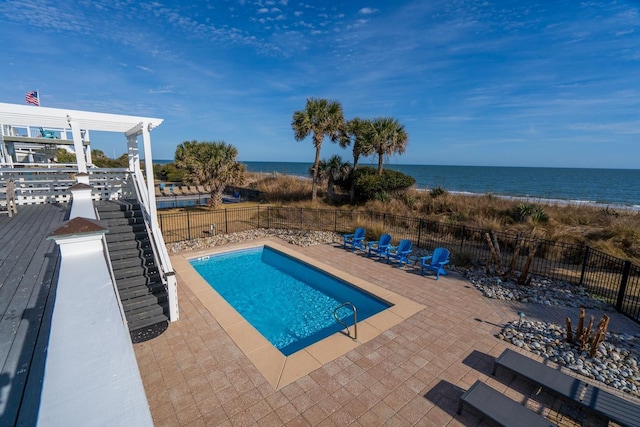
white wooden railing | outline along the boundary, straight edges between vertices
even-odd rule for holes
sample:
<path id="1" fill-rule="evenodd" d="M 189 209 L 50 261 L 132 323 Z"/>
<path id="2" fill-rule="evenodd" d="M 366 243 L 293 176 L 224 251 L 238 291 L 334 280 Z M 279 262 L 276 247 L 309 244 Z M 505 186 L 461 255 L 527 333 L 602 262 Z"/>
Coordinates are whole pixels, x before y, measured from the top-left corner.
<path id="1" fill-rule="evenodd" d="M 23 205 L 50 203 L 63 203 L 71 201 L 71 193 L 67 190 L 77 182 L 76 177 L 77 169 L 67 168 L 31 168 L 0 168 L 0 180 L 3 184 L 9 177 L 14 177 L 16 202 L 18 206 Z M 92 200 L 113 200 L 136 197 L 130 173 L 125 169 L 90 168 L 89 173 L 89 180 L 92 187 Z"/>
<path id="2" fill-rule="evenodd" d="M 177 279 L 174 272 L 162 233 L 157 225 L 157 221 L 153 221 L 151 217 L 150 200 L 149 194 L 142 173 L 139 171 L 133 175 L 133 180 L 137 198 L 141 206 L 145 223 L 151 239 L 154 254 L 159 263 L 162 274 L 162 279 L 166 289 L 169 303 L 169 317 L 171 322 L 179 320 L 179 311 L 177 291 Z"/>

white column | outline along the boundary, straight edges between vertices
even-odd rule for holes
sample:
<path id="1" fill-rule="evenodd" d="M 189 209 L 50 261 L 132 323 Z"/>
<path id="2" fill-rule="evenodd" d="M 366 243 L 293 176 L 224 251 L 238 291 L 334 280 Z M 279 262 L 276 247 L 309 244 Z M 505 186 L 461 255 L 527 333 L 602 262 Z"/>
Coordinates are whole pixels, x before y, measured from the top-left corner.
<path id="1" fill-rule="evenodd" d="M 74 148 L 76 156 L 76 160 L 78 169 L 78 172 L 85 173 L 87 172 L 87 163 L 86 163 L 84 150 L 81 132 L 79 125 L 74 121 L 70 118 L 69 123 L 72 131 L 72 135 L 74 144 Z"/>
<path id="2" fill-rule="evenodd" d="M 83 139 L 83 146 L 86 141 L 87 144 L 85 148 L 85 150 L 86 160 L 88 164 L 93 164 L 92 159 L 91 152 L 91 148 L 89 136 L 89 131 L 90 130 L 86 129 L 81 131 L 82 141 Z"/>
<path id="3" fill-rule="evenodd" d="M 145 168 L 146 180 L 149 204 L 148 208 L 153 228 L 158 230 L 159 226 L 157 216 L 157 211 L 154 184 L 153 160 L 151 150 L 149 124 L 144 124 L 142 127 L 142 135 L 145 158 Z"/>

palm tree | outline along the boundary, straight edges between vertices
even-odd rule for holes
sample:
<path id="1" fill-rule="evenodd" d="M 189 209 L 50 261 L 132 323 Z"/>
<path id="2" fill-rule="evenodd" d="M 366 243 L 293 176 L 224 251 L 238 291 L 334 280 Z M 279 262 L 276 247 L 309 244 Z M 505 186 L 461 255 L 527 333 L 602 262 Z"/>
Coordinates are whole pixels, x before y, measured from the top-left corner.
<path id="1" fill-rule="evenodd" d="M 340 146 L 344 148 L 349 145 L 353 144 L 352 152 L 353 156 L 353 167 L 351 173 L 353 174 L 357 168 L 358 161 L 360 156 L 367 156 L 371 155 L 375 152 L 370 137 L 372 125 L 371 121 L 367 119 L 365 120 L 356 117 L 346 122 L 342 138 L 340 141 Z M 355 199 L 355 190 L 354 181 L 352 181 L 350 192 L 350 200 L 352 204 Z"/>
<path id="2" fill-rule="evenodd" d="M 383 159 L 385 155 L 389 156 L 395 153 L 402 154 L 406 151 L 406 146 L 408 142 L 408 135 L 405 130 L 403 125 L 400 124 L 398 120 L 391 118 L 380 117 L 374 119 L 371 123 L 370 141 L 379 157 L 378 160 L 378 175 L 382 175 L 383 166 Z"/>
<path id="3" fill-rule="evenodd" d="M 221 142 L 209 142 L 185 141 L 177 147 L 175 155 L 175 164 L 177 168 L 185 169 L 184 182 L 190 185 L 201 185 L 210 187 L 211 205 L 215 207 L 222 203 L 222 195 L 227 185 L 239 185 L 243 183 L 244 179 L 245 165 L 237 161 L 238 150 L 232 145 Z"/>
<path id="4" fill-rule="evenodd" d="M 320 160 L 320 152 L 323 139 L 326 135 L 334 142 L 338 141 L 340 136 L 340 132 L 344 124 L 344 120 L 342 108 L 339 102 L 322 99 L 309 98 L 306 102 L 306 106 L 304 110 L 294 112 L 292 120 L 292 126 L 296 140 L 301 141 L 311 134 L 313 134 L 313 143 L 316 150 L 315 159 L 313 166 L 312 193 L 312 200 L 317 199 L 318 167 Z"/>
<path id="5" fill-rule="evenodd" d="M 327 180 L 327 199 L 333 199 L 335 192 L 334 193 L 335 182 L 346 177 L 351 170 L 351 166 L 348 161 L 344 163 L 339 155 L 334 155 L 328 160 L 321 160 L 318 165 L 318 175 L 321 180 Z"/>
<path id="6" fill-rule="evenodd" d="M 364 119 L 356 118 L 346 121 L 342 139 L 340 141 L 340 146 L 344 148 L 349 145 L 353 144 L 352 152 L 353 156 L 353 170 L 357 169 L 357 166 L 360 156 L 367 156 L 372 155 L 375 151 L 373 146 L 371 143 L 369 135 L 372 125 L 370 120 Z"/>

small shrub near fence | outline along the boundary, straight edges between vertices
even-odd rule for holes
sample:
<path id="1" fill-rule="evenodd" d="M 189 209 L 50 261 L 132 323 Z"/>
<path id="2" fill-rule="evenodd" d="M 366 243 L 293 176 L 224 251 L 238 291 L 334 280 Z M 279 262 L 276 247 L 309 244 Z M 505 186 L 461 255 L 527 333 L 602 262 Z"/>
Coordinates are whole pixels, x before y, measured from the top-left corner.
<path id="1" fill-rule="evenodd" d="M 342 233 L 351 232 L 357 227 L 366 227 L 368 240 L 376 240 L 382 232 L 392 234 L 395 243 L 402 239 L 411 239 L 416 247 L 431 250 L 442 245 L 452 251 L 454 264 L 457 256 L 460 260 L 486 263 L 490 256 L 490 251 L 484 235 L 489 231 L 455 224 L 447 224 L 410 217 L 374 212 L 299 208 L 291 207 L 257 207 L 223 209 L 201 212 L 159 213 L 159 222 L 166 242 L 170 243 L 205 237 L 221 233 L 225 234 L 258 228 L 327 231 Z M 615 306 L 617 310 L 640 323 L 640 267 L 626 260 L 617 258 L 586 246 L 495 232 L 504 265 L 513 265 L 516 271 L 523 265 L 531 248 L 536 244 L 537 250 L 530 269 L 531 273 L 581 286 L 596 296 Z M 518 252 L 517 259 L 513 259 Z"/>

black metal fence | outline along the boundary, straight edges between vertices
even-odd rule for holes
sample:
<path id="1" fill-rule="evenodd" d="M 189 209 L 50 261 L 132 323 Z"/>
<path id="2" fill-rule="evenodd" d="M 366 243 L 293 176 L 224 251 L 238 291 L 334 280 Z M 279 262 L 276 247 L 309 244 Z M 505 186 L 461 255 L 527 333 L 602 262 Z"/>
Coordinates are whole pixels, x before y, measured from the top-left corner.
<path id="1" fill-rule="evenodd" d="M 455 224 L 448 224 L 411 217 L 372 212 L 284 207 L 265 207 L 257 206 L 223 209 L 201 212 L 159 213 L 159 222 L 166 242 L 170 243 L 210 236 L 220 233 L 224 234 L 259 228 L 274 229 L 297 229 L 347 233 L 360 226 L 366 228 L 368 240 L 375 239 L 384 232 L 391 234 L 396 242 L 402 239 L 411 239 L 415 247 L 430 250 L 440 246 L 448 247 L 453 253 L 453 263 L 464 259 L 485 262 L 491 255 L 486 238 L 487 230 Z M 620 259 L 584 245 L 571 244 L 507 233 L 494 232 L 500 250 L 502 265 L 518 270 L 522 268 L 531 250 L 537 248 L 529 269 L 531 273 L 581 286 L 589 292 L 615 306 L 618 311 L 640 323 L 640 267 L 627 260 Z"/>

